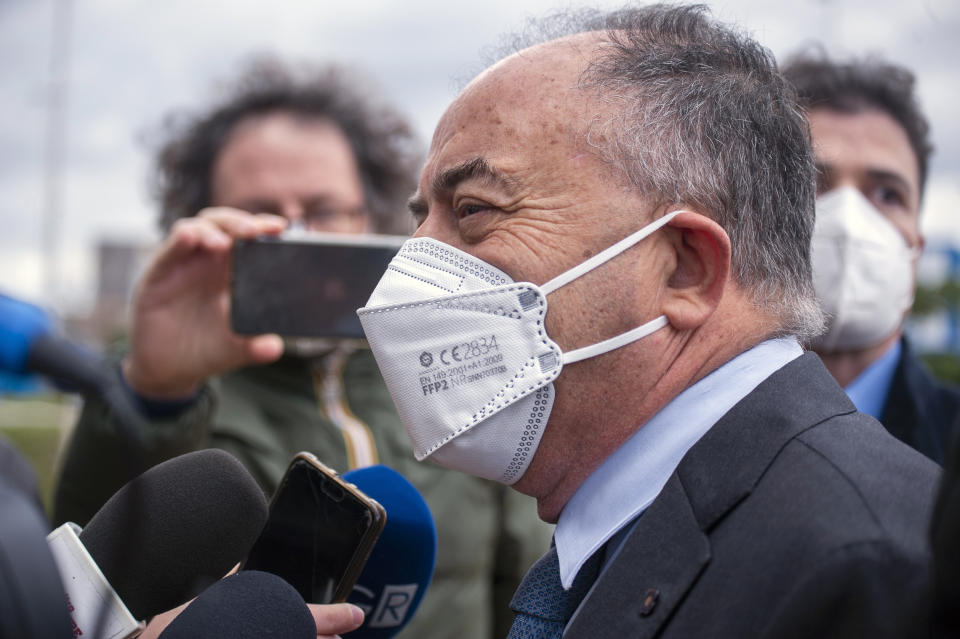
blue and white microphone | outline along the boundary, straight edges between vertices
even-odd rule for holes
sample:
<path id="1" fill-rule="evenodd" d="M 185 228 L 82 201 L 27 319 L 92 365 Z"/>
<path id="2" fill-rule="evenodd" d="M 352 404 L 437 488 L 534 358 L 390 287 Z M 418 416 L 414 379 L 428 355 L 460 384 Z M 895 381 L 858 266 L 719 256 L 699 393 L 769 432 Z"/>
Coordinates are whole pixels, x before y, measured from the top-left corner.
<path id="1" fill-rule="evenodd" d="M 356 630 L 343 635 L 345 639 L 387 639 L 397 634 L 412 618 L 432 578 L 436 560 L 437 540 L 435 524 L 428 506 L 416 488 L 398 472 L 386 466 L 376 465 L 346 472 L 342 477 L 383 506 L 387 515 L 386 524 L 354 588 L 347 601 L 363 609 L 365 614 L 364 624 Z"/>

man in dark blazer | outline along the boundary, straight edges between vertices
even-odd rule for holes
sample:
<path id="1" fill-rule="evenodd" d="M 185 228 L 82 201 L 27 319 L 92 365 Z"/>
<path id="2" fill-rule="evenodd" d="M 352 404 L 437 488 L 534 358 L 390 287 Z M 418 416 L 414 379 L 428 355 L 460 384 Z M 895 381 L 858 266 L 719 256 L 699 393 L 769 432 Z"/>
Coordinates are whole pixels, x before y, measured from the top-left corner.
<path id="1" fill-rule="evenodd" d="M 821 331 L 824 321 L 811 284 L 810 241 L 814 224 L 814 169 L 806 122 L 769 52 L 737 31 L 711 20 L 702 6 L 654 5 L 607 14 L 564 14 L 544 27 L 546 39 L 500 61 L 471 81 L 440 119 L 411 209 L 420 224 L 359 314 L 368 339 L 419 459 L 501 481 L 537 498 L 540 517 L 556 524 L 553 547 L 528 572 L 511 604 L 517 613 L 510 637 L 732 637 L 873 637 L 893 634 L 927 578 L 929 555 L 926 532 L 939 470 L 935 464 L 889 435 L 875 419 L 859 414 L 814 353 L 804 353 L 799 342 Z M 451 361 L 476 351 L 471 362 Z"/>
<path id="2" fill-rule="evenodd" d="M 895 370 L 880 420 L 890 433 L 941 465 L 946 463 L 951 442 L 957 440 L 960 415 L 960 391 L 954 386 L 935 379 L 914 352 L 909 340 L 905 337 L 900 337 L 901 354 Z"/>
<path id="3" fill-rule="evenodd" d="M 838 62 L 819 52 L 807 52 L 790 58 L 782 71 L 795 88 L 810 122 L 818 174 L 818 221 L 813 244 L 814 283 L 828 316 L 828 330 L 813 340 L 813 347 L 859 409 L 879 419 L 893 435 L 942 465 L 953 434 L 953 426 L 960 413 L 960 389 L 937 381 L 926 371 L 903 335 L 903 325 L 914 297 L 917 260 L 925 243 L 920 228 L 920 212 L 932 148 L 929 138 L 929 126 L 915 95 L 915 78 L 908 69 L 873 58 Z"/>

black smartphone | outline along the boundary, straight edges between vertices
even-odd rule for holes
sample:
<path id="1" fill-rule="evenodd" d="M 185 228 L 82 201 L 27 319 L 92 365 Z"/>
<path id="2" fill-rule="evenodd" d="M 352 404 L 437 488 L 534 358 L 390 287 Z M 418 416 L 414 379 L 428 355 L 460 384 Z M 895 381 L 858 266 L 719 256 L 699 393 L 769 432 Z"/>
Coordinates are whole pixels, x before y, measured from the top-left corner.
<path id="1" fill-rule="evenodd" d="M 267 571 L 283 578 L 295 588 L 308 603 L 338 603 L 346 600 L 362 570 L 386 522 L 386 513 L 380 504 L 343 479 L 332 469 L 324 465 L 311 453 L 301 452 L 292 461 L 271 501 L 268 518 L 264 529 L 247 556 L 243 569 Z"/>
<path id="2" fill-rule="evenodd" d="M 393 257 L 407 238 L 403 236 L 297 232 L 277 237 L 266 237 L 237 241 L 234 246 L 231 287 L 231 322 L 234 332 L 251 335 L 273 333 L 288 337 L 364 338 L 362 328 L 355 311 L 365 304 Z"/>

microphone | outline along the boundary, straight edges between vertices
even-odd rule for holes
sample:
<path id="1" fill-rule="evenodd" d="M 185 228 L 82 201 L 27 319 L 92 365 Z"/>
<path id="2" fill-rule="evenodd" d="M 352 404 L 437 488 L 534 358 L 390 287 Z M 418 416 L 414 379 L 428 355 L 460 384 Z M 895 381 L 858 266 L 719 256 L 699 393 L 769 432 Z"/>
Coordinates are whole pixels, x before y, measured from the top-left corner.
<path id="1" fill-rule="evenodd" d="M 343 473 L 343 478 L 380 503 L 387 513 L 386 523 L 356 584 L 347 601 L 363 609 L 365 616 L 363 624 L 356 630 L 343 634 L 344 639 L 386 639 L 398 633 L 412 618 L 432 578 L 436 558 L 437 538 L 433 517 L 424 499 L 413 485 L 397 471 L 383 465 L 374 465 Z"/>
<path id="2" fill-rule="evenodd" d="M 106 637 L 122 637 L 139 629 L 137 622 L 184 603 L 229 572 L 248 553 L 267 519 L 265 495 L 240 462 L 222 450 L 209 449 L 191 452 L 158 464 L 126 484 L 98 511 L 82 531 L 70 521 L 50 533 L 48 542 L 60 569 L 74 622 L 81 631 L 91 632 L 102 608 L 108 609 Z"/>
<path id="3" fill-rule="evenodd" d="M 129 445 L 131 453 L 131 467 L 137 468 L 140 447 L 145 429 L 142 418 L 119 378 L 103 360 L 80 346 L 53 333 L 52 321 L 47 313 L 40 307 L 0 294 L 0 371 L 21 375 L 39 373 L 51 379 L 61 390 L 99 395 L 115 414 L 121 435 Z"/>
<path id="4" fill-rule="evenodd" d="M 159 635 L 159 639 L 261 639 L 265 637 L 282 637 L 286 639 L 316 639 L 317 630 L 313 617 L 300 594 L 282 578 L 267 572 L 249 570 L 226 577 L 209 587 L 185 608 Z"/>
<path id="5" fill-rule="evenodd" d="M 99 359 L 77 345 L 53 334 L 53 321 L 41 307 L 0 294 L 0 370 L 19 375 L 25 375 L 32 372 L 42 374 L 67 385 L 68 389 L 75 388 L 85 392 L 97 392 L 106 382 L 106 372 Z"/>
<path id="6" fill-rule="evenodd" d="M 38 306 L 17 300 L 0 293 L 0 370 L 24 375 L 29 370 L 27 363 L 31 344 L 39 337 L 52 332 L 52 321 L 45 311 Z"/>

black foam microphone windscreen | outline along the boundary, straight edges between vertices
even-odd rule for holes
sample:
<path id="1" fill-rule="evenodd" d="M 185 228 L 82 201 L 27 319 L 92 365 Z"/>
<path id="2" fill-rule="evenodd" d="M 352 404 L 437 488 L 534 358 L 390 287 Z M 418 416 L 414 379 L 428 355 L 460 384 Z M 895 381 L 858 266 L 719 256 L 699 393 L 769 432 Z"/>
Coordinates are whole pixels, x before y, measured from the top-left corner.
<path id="1" fill-rule="evenodd" d="M 184 603 L 229 572 L 247 553 L 260 533 L 268 515 L 265 496 L 252 477 L 234 457 L 221 450 L 207 449 L 184 454 L 157 465 L 132 480 L 111 497 L 79 534 L 80 540 L 131 613 L 138 619 L 145 619 Z"/>
<path id="2" fill-rule="evenodd" d="M 258 571 L 241 571 L 212 585 L 187 606 L 160 634 L 159 639 L 261 639 L 265 637 L 275 637 L 287 639 L 311 639 L 317 636 L 316 626 L 310 611 L 297 591 L 283 579 L 270 573 Z"/>

